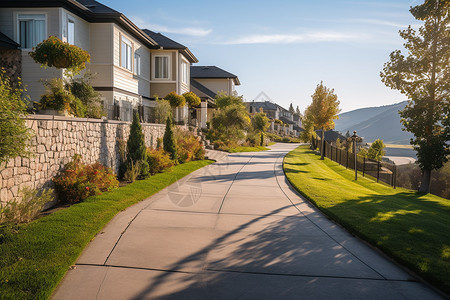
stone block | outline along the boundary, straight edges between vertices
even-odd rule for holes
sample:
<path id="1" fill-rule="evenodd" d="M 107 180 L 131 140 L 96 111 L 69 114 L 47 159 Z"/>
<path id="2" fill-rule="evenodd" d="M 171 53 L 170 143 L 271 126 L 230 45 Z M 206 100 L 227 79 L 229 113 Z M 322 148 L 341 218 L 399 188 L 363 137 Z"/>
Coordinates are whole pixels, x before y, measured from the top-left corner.
<path id="1" fill-rule="evenodd" d="M 19 190 L 18 186 L 14 185 L 16 186 L 11 187 L 10 191 L 12 192 L 13 196 L 13 197 L 17 197 L 18 196 L 18 192 Z"/>

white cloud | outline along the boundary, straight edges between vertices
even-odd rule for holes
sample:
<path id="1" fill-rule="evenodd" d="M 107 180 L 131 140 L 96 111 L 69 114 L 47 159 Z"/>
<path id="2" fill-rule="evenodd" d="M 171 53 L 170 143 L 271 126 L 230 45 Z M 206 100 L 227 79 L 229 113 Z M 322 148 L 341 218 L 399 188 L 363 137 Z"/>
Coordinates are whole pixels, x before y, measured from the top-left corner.
<path id="1" fill-rule="evenodd" d="M 409 26 L 407 25 L 398 23 L 384 20 L 376 19 L 350 19 L 352 20 L 347 20 L 351 22 L 364 23 L 379 25 L 389 26 L 402 28 L 406 28 Z"/>
<path id="2" fill-rule="evenodd" d="M 132 17 L 134 23 L 139 27 L 143 29 L 148 29 L 152 31 L 166 33 L 170 33 L 186 35 L 193 36 L 201 37 L 209 35 L 212 31 L 212 29 L 207 29 L 196 27 L 191 27 L 171 28 L 166 26 L 148 23 L 143 19 L 139 17 Z"/>
<path id="3" fill-rule="evenodd" d="M 232 45 L 241 44 L 288 44 L 299 43 L 322 42 L 332 42 L 348 40 L 352 40 L 358 38 L 358 36 L 353 34 L 340 33 L 334 32 L 310 32 L 312 33 L 294 34 L 288 34 L 252 35 L 245 36 L 232 40 L 226 41 L 222 44 Z"/>

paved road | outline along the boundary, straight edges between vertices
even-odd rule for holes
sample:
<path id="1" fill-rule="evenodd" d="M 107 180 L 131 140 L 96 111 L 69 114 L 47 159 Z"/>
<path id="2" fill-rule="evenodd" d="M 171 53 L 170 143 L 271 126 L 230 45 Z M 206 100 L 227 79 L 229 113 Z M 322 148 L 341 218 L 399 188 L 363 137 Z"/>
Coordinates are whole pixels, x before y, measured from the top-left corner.
<path id="1" fill-rule="evenodd" d="M 86 249 L 73 269 L 69 271 L 54 295 L 53 299 L 138 299 L 147 298 L 178 299 L 401 299 L 439 299 L 438 295 L 420 283 L 413 281 L 410 276 L 330 221 L 289 188 L 282 171 L 282 157 L 296 145 L 276 144 L 271 151 L 224 156 L 220 161 L 194 173 L 156 195 L 126 210 L 113 219 Z"/>

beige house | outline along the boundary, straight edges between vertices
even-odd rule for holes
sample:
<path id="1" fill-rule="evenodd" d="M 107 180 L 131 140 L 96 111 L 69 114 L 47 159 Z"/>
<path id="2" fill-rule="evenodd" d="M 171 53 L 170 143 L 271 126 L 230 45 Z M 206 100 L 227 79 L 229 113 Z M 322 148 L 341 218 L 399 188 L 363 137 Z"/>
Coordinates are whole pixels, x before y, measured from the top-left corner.
<path id="1" fill-rule="evenodd" d="M 173 91 L 181 94 L 190 90 L 190 65 L 198 61 L 188 48 L 160 34 L 146 29 L 142 31 L 124 15 L 94 0 L 49 0 L 37 1 L 15 0 L 1 0 L 0 5 L 0 32 L 4 38 L 17 42 L 20 46 L 22 66 L 22 77 L 32 101 L 38 101 L 45 90 L 41 80 L 63 77 L 63 71 L 55 68 L 43 69 L 28 56 L 33 47 L 50 36 L 54 36 L 88 51 L 92 58 L 86 69 L 97 75 L 93 82 L 94 88 L 101 93 L 109 119 L 131 121 L 133 110 L 139 110 L 145 122 L 151 121 L 151 108 L 155 106 L 154 96 L 157 95 L 161 98 Z M 181 121 L 186 114 L 186 109 L 179 109 L 175 115 Z"/>
<path id="2" fill-rule="evenodd" d="M 213 115 L 215 109 L 214 100 L 217 94 L 222 93 L 229 95 L 235 94 L 235 86 L 241 84 L 237 76 L 233 74 L 215 66 L 191 66 L 190 71 L 191 83 L 190 81 L 191 90 L 195 93 L 202 99 L 201 108 L 197 109 L 197 117 L 199 121 L 199 127 L 206 128 L 206 123 L 210 121 Z"/>

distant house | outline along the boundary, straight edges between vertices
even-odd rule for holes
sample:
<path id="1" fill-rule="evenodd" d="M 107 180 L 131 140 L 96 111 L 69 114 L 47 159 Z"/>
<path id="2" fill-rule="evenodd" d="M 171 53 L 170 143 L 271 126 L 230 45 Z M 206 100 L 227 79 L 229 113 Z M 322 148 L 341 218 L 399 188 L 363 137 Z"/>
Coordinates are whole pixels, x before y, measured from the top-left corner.
<path id="1" fill-rule="evenodd" d="M 341 141 L 346 140 L 346 137 L 340 133 L 336 131 L 332 130 L 328 130 L 324 132 L 324 137 L 325 141 L 332 142 L 336 142 L 337 139 L 340 139 Z M 315 131 L 318 137 L 321 137 L 322 131 L 323 130 L 317 130 Z"/>
<path id="2" fill-rule="evenodd" d="M 192 90 L 198 95 L 202 97 L 207 97 L 214 98 L 216 94 L 222 92 L 226 94 L 231 95 L 235 92 L 235 86 L 240 84 L 239 78 L 235 75 L 218 67 L 214 66 L 191 66 L 191 80 Z"/>
<path id="3" fill-rule="evenodd" d="M 304 131 L 301 127 L 301 117 L 296 114 L 293 114 L 288 110 L 277 104 L 267 100 L 263 101 L 255 101 L 250 102 L 246 102 L 246 106 L 249 113 L 256 113 L 262 110 L 267 116 L 271 121 L 269 131 L 271 131 L 283 135 L 291 135 L 298 136 L 299 132 Z M 268 97 L 262 92 L 257 98 L 263 96 Z M 281 126 L 280 123 L 283 123 L 284 126 Z"/>
<path id="4" fill-rule="evenodd" d="M 191 82 L 190 83 L 192 91 L 202 99 L 201 109 L 197 110 L 197 119 L 200 120 L 200 128 L 206 128 L 206 123 L 210 121 L 213 115 L 215 105 L 214 100 L 218 93 L 224 93 L 228 95 L 231 95 L 235 93 L 235 86 L 240 84 L 239 77 L 216 66 L 191 66 L 190 71 Z"/>

